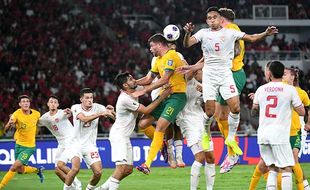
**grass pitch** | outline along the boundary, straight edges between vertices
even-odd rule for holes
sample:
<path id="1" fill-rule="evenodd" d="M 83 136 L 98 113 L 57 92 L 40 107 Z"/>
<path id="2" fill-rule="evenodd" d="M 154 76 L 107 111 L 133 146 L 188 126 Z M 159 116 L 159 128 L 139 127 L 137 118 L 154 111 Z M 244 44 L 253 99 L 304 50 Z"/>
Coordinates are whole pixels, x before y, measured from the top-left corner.
<path id="1" fill-rule="evenodd" d="M 151 168 L 151 174 L 147 176 L 135 170 L 134 170 L 133 174 L 123 180 L 120 185 L 120 190 L 185 190 L 189 189 L 190 177 L 190 167 L 173 169 L 166 167 Z M 16 175 L 4 189 L 5 190 L 60 190 L 63 188 L 63 184 L 54 173 L 54 172 L 50 170 L 44 172 L 45 177 L 45 181 L 41 184 L 38 177 L 34 174 Z M 217 175 L 216 176 L 214 189 L 223 190 L 247 190 L 255 167 L 254 165 L 237 165 L 232 171 L 226 174 L 220 174 L 218 165 L 216 168 Z M 91 170 L 86 170 L 82 169 L 78 175 L 78 177 L 82 182 L 84 190 L 91 175 Z M 100 184 L 102 184 L 112 173 L 114 169 L 104 169 Z M 199 189 L 201 190 L 205 190 L 205 178 L 203 169 L 201 169 L 201 173 Z M 302 164 L 302 167 L 310 180 L 310 163 Z M 257 189 L 261 190 L 265 189 L 265 181 L 261 178 Z M 4 176 L 6 172 L 0 172 L 0 179 Z"/>

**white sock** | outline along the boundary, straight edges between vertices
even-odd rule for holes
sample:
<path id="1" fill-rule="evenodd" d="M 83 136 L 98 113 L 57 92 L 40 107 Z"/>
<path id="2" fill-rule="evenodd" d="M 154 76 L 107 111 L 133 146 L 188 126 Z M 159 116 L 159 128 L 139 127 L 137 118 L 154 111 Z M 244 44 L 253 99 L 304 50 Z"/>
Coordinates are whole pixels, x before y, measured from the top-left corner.
<path id="1" fill-rule="evenodd" d="M 191 167 L 191 171 L 190 184 L 190 189 L 192 190 L 196 190 L 199 184 L 200 173 L 200 169 L 202 165 L 200 162 L 196 161 L 194 161 Z"/>
<path id="2" fill-rule="evenodd" d="M 205 163 L 205 170 L 206 184 L 207 190 L 213 190 L 214 183 L 215 179 L 216 172 L 215 171 L 215 164 L 211 164 Z"/>
<path id="3" fill-rule="evenodd" d="M 304 189 L 305 190 L 310 190 L 310 188 L 309 184 L 307 180 L 305 180 L 303 181 Z"/>
<path id="4" fill-rule="evenodd" d="M 173 143 L 173 139 L 169 139 L 167 142 L 167 147 L 168 145 L 167 149 L 169 154 L 172 154 L 174 151 Z"/>
<path id="5" fill-rule="evenodd" d="M 176 151 L 176 159 L 179 160 L 184 160 L 182 159 L 182 155 L 183 145 L 182 140 L 177 140 L 175 141 L 174 142 L 174 143 Z"/>
<path id="6" fill-rule="evenodd" d="M 119 186 L 119 182 L 121 182 L 119 180 L 112 177 L 111 176 L 109 186 L 109 190 L 117 190 Z"/>
<path id="7" fill-rule="evenodd" d="M 270 170 L 272 171 L 269 171 L 269 174 L 267 180 L 267 185 L 266 190 L 276 190 L 277 188 L 277 177 L 278 173 L 274 171 Z"/>
<path id="8" fill-rule="evenodd" d="M 81 181 L 76 177 L 75 176 L 73 183 L 75 186 L 80 186 L 81 185 Z"/>
<path id="9" fill-rule="evenodd" d="M 101 185 L 100 188 L 102 190 L 108 190 L 109 188 L 109 184 L 112 176 L 111 176 L 104 182 L 105 183 Z"/>
<path id="10" fill-rule="evenodd" d="M 228 120 L 229 130 L 227 139 L 232 140 L 234 140 L 234 137 L 238 128 L 240 117 L 240 113 L 236 114 L 230 112 L 228 118 Z"/>
<path id="11" fill-rule="evenodd" d="M 292 190 L 293 186 L 292 179 L 292 173 L 290 172 L 283 172 L 282 175 L 282 183 L 281 181 L 282 190 Z"/>
<path id="12" fill-rule="evenodd" d="M 94 190 L 95 188 L 95 186 L 89 184 L 86 186 L 86 190 Z"/>
<path id="13" fill-rule="evenodd" d="M 214 121 L 214 117 L 213 116 L 209 117 L 205 114 L 207 113 L 204 113 L 203 117 L 204 115 L 205 132 L 209 134 L 210 130 L 210 127 L 213 121 Z"/>
<path id="14" fill-rule="evenodd" d="M 71 190 L 72 189 L 72 185 L 68 186 L 69 185 L 64 184 L 63 190 Z"/>

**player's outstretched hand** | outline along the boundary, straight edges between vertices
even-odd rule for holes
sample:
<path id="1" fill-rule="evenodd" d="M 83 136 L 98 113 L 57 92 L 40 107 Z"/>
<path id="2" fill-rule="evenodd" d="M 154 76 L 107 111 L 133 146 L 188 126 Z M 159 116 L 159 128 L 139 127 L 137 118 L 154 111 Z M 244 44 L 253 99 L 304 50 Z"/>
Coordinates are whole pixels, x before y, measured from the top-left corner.
<path id="1" fill-rule="evenodd" d="M 112 105 L 108 105 L 107 104 L 106 109 L 113 111 L 114 111 L 114 107 Z"/>
<path id="2" fill-rule="evenodd" d="M 186 23 L 186 24 L 183 28 L 185 32 L 189 34 L 189 33 L 193 32 L 195 25 L 192 24 L 192 22 L 188 22 L 190 23 Z"/>
<path id="3" fill-rule="evenodd" d="M 249 99 L 251 99 L 253 101 L 255 93 L 249 93 L 248 95 Z"/>
<path id="4" fill-rule="evenodd" d="M 170 85 L 166 87 L 165 85 L 164 90 L 160 96 L 164 98 L 167 98 L 172 92 L 171 86 Z"/>
<path id="5" fill-rule="evenodd" d="M 190 72 L 191 70 L 191 66 L 187 65 L 189 66 L 183 66 L 176 68 L 176 72 L 180 74 L 186 74 Z"/>
<path id="6" fill-rule="evenodd" d="M 274 26 L 270 26 L 265 30 L 267 31 L 265 31 L 268 36 L 278 33 L 278 29 Z"/>
<path id="7" fill-rule="evenodd" d="M 111 118 L 111 119 L 115 120 L 115 115 L 117 114 L 113 111 L 108 109 L 102 113 L 102 116 Z"/>
<path id="8" fill-rule="evenodd" d="M 203 85 L 199 85 L 199 83 L 196 87 L 196 89 L 197 91 L 202 93 L 202 89 L 203 91 L 202 86 Z"/>

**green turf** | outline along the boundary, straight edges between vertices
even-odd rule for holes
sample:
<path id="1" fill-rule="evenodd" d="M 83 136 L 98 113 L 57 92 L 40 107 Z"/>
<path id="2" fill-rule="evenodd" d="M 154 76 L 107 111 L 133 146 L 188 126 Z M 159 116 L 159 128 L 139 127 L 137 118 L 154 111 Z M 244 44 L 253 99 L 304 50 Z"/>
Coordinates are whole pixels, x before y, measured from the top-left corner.
<path id="1" fill-rule="evenodd" d="M 132 175 L 126 178 L 122 181 L 119 189 L 122 190 L 184 190 L 189 189 L 189 179 L 190 167 L 174 169 L 166 168 L 157 168 L 153 167 L 151 171 L 151 175 L 147 176 L 135 170 Z M 37 176 L 32 174 L 22 175 L 16 175 L 4 190 L 61 190 L 63 186 L 61 182 L 53 172 L 54 171 L 45 171 L 45 182 L 41 185 Z M 217 173 L 215 183 L 215 189 L 243 190 L 247 190 L 251 177 L 252 173 L 255 167 L 254 165 L 249 166 L 247 165 L 238 165 L 230 173 L 224 174 L 219 174 L 219 167 L 215 168 Z M 81 170 L 78 177 L 83 183 L 83 189 L 84 189 L 91 174 L 91 170 Z M 113 171 L 112 169 L 104 169 L 100 184 L 101 184 L 110 176 Z M 205 188 L 205 179 L 203 169 L 201 169 L 201 177 L 199 189 L 204 190 Z M 310 163 L 302 164 L 302 166 L 306 175 L 310 177 Z M 265 190 L 265 184 L 262 178 L 257 189 Z M 6 172 L 0 172 L 1 179 Z"/>

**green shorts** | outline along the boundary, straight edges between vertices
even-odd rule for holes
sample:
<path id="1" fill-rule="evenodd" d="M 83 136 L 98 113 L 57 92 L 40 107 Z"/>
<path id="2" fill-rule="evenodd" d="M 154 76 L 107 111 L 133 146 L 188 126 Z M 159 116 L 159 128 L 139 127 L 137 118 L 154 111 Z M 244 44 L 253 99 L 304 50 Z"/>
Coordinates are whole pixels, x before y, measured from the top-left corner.
<path id="1" fill-rule="evenodd" d="M 238 94 L 240 95 L 246 83 L 246 75 L 243 69 L 239 69 L 241 70 L 231 72 L 233 73 L 233 77 L 238 90 Z M 221 95 L 220 94 L 217 98 L 216 102 L 220 103 L 222 105 L 227 105 L 226 101 L 225 101 Z"/>
<path id="2" fill-rule="evenodd" d="M 160 103 L 160 105 L 153 110 L 151 114 L 155 119 L 159 119 L 160 117 L 164 118 L 169 121 L 169 122 L 174 123 L 178 114 L 184 107 L 186 103 L 186 93 L 173 93 L 175 94 L 171 94 L 167 99 Z"/>
<path id="3" fill-rule="evenodd" d="M 15 145 L 15 160 L 20 160 L 23 164 L 24 165 L 28 165 L 28 161 L 31 155 L 33 155 L 35 151 L 35 147 L 27 147 L 16 144 Z"/>
<path id="4" fill-rule="evenodd" d="M 299 132 L 298 131 L 298 135 L 294 136 L 290 136 L 290 144 L 292 149 L 296 148 L 300 150 L 301 148 L 301 136 Z"/>

